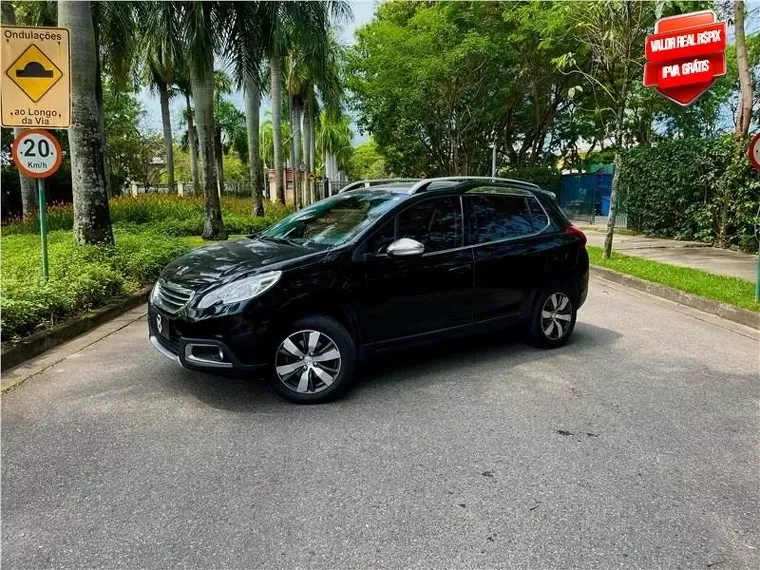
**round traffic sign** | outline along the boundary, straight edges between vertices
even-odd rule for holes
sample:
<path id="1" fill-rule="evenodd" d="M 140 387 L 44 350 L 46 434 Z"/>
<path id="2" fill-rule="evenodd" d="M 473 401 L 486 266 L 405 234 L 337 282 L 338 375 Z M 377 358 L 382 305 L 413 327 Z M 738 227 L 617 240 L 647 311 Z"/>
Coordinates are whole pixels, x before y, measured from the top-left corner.
<path id="1" fill-rule="evenodd" d="M 760 131 L 752 139 L 749 146 L 748 152 L 748 156 L 751 163 L 755 168 L 760 170 Z"/>
<path id="2" fill-rule="evenodd" d="M 13 149 L 13 159 L 17 167 L 24 175 L 34 178 L 47 178 L 56 172 L 62 161 L 63 153 L 59 143 L 55 137 L 47 131 L 42 129 L 29 129 L 24 131 L 14 140 Z"/>

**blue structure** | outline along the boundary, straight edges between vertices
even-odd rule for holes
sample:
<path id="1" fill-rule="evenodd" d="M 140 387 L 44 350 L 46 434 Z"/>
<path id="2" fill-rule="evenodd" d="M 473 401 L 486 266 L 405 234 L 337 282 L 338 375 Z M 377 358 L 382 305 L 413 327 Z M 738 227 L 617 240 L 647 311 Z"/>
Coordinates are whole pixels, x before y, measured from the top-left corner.
<path id="1" fill-rule="evenodd" d="M 582 174 L 566 174 L 561 177 L 558 199 L 561 207 L 570 215 L 593 220 L 593 216 L 607 216 L 609 212 L 611 188 L 613 173 L 612 165 L 596 165 L 590 169 L 596 171 Z"/>

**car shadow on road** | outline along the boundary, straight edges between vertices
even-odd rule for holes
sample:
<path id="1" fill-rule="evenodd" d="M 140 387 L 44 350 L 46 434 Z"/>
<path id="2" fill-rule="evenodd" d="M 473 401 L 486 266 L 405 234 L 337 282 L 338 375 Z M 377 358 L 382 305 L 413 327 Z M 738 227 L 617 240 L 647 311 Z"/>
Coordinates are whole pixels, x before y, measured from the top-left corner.
<path id="1" fill-rule="evenodd" d="M 613 330 L 579 322 L 567 346 L 552 350 L 538 349 L 526 344 L 517 330 L 479 335 L 460 340 L 395 351 L 368 360 L 361 365 L 357 382 L 347 397 L 331 405 L 348 406 L 365 403 L 361 393 L 368 388 L 373 392 L 384 392 L 383 396 L 392 397 L 401 382 L 410 383 L 415 387 L 445 382 L 443 371 L 448 377 L 470 374 L 474 365 L 481 369 L 497 365 L 501 371 L 527 362 L 560 357 L 588 360 L 590 353 L 607 348 L 623 335 Z M 231 375 L 223 376 L 183 371 L 182 384 L 192 395 L 213 408 L 240 413 L 293 413 L 293 406 L 277 395 L 265 378 L 242 377 Z"/>

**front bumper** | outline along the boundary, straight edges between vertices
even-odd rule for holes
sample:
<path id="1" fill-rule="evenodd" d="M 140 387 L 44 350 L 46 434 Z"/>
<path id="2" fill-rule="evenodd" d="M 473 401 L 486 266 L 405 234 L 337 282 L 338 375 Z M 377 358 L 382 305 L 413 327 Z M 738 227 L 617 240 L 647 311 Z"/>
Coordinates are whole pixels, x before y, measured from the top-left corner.
<path id="1" fill-rule="evenodd" d="M 148 318 L 149 340 L 156 350 L 164 356 L 188 369 L 203 371 L 216 371 L 233 370 L 245 372 L 260 372 L 266 369 L 267 362 L 243 362 L 226 342 L 217 338 L 200 338 L 183 336 L 175 324 L 165 324 L 171 328 L 169 338 L 161 334 L 156 328 L 156 316 L 160 314 L 164 323 L 172 323 L 172 317 L 149 306 Z"/>

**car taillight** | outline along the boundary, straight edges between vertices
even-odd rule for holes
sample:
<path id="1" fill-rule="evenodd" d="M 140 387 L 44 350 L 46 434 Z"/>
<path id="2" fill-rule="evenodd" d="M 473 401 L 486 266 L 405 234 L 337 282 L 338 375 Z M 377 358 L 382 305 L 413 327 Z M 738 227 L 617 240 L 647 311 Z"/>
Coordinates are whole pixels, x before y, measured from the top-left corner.
<path id="1" fill-rule="evenodd" d="M 566 228 L 564 233 L 578 237 L 581 241 L 584 246 L 586 245 L 587 239 L 584 233 L 577 227 L 571 224 Z"/>

